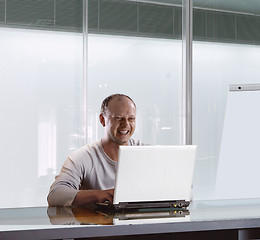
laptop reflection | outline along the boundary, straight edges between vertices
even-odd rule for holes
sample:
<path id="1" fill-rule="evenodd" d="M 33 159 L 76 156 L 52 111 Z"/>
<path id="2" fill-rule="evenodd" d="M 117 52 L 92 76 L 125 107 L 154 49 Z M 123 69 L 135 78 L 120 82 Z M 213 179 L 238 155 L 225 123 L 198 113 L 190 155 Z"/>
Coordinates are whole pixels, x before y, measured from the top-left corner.
<path id="1" fill-rule="evenodd" d="M 141 210 L 112 213 L 113 212 L 103 212 L 94 208 L 74 207 L 49 207 L 47 211 L 51 224 L 56 225 L 117 225 L 140 224 L 159 223 L 182 222 L 190 220 L 190 215 L 189 210 L 185 209 L 159 209 L 161 210 L 145 209 Z"/>

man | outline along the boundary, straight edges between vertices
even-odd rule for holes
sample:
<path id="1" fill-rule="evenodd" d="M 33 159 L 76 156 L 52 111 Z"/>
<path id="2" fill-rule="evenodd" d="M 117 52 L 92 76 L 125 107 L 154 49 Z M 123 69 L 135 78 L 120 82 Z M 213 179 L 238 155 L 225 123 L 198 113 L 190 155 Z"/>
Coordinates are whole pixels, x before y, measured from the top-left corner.
<path id="1" fill-rule="evenodd" d="M 86 205 L 97 202 L 103 202 L 107 200 L 111 202 L 113 201 L 116 166 L 117 165 L 119 148 L 120 145 L 141 145 L 141 141 L 136 141 L 131 138 L 135 130 L 136 106 L 133 100 L 128 96 L 121 94 L 115 94 L 106 98 L 102 103 L 100 117 L 99 115 L 100 122 L 105 129 L 105 133 L 103 138 L 97 142 L 91 145 L 86 145 L 76 150 L 71 154 L 63 165 L 60 173 L 55 179 L 55 181 L 52 185 L 47 199 L 49 206 L 79 206 Z"/>

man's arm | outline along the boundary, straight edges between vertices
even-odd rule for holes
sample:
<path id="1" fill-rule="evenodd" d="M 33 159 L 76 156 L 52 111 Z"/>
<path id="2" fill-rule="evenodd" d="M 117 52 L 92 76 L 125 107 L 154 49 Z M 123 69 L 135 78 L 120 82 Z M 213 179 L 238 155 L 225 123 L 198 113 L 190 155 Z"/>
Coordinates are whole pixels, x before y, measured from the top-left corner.
<path id="1" fill-rule="evenodd" d="M 91 204 L 91 203 L 102 202 L 108 201 L 112 203 L 113 202 L 114 190 L 115 189 L 110 189 L 106 190 L 83 190 L 79 191 L 75 197 L 73 202 L 72 203 L 73 206 L 81 206 Z"/>
<path id="2" fill-rule="evenodd" d="M 68 158 L 63 165 L 61 170 L 58 176 L 55 177 L 55 182 L 51 185 L 49 193 L 47 198 L 49 206 L 71 206 L 72 203 L 75 197 L 80 190 L 79 189 L 81 182 L 80 183 L 81 175 L 80 167 L 73 162 L 70 158 Z"/>
<path id="3" fill-rule="evenodd" d="M 64 164 L 60 173 L 56 178 L 50 189 L 50 191 L 47 199 L 49 206 L 79 206 L 86 205 L 97 202 L 103 202 L 107 200 L 112 202 L 114 193 L 114 189 L 104 190 L 79 190 L 80 184 L 83 177 L 83 170 L 86 170 L 79 166 L 74 163 L 69 157 Z"/>
<path id="4" fill-rule="evenodd" d="M 49 206 L 70 206 L 74 205 L 74 199 L 75 201 L 75 205 L 81 205 L 88 204 L 94 201 L 97 197 L 95 193 L 88 193 L 88 190 L 79 190 L 81 182 L 84 177 L 83 172 L 87 170 L 81 167 L 80 162 L 72 161 L 70 157 L 65 161 L 62 167 L 61 171 L 58 176 L 56 176 L 55 180 L 50 189 L 49 194 L 47 198 Z M 92 199 L 87 201 L 88 194 Z M 83 192 L 81 191 L 85 192 L 79 194 L 79 201 L 77 196 L 79 192 Z M 89 162 L 88 164 L 91 170 L 91 162 Z"/>

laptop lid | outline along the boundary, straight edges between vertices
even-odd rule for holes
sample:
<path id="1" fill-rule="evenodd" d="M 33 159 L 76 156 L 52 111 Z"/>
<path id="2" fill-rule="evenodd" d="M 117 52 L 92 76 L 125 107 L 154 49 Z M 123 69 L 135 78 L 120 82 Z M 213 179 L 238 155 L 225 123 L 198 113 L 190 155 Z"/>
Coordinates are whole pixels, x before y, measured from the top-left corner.
<path id="1" fill-rule="evenodd" d="M 120 146 L 119 153 L 119 157 L 117 169 L 116 180 L 113 204 L 116 205 L 127 203 L 138 203 L 174 201 L 179 200 L 190 201 L 194 166 L 197 147 L 192 145 L 187 145 L 183 146 Z"/>

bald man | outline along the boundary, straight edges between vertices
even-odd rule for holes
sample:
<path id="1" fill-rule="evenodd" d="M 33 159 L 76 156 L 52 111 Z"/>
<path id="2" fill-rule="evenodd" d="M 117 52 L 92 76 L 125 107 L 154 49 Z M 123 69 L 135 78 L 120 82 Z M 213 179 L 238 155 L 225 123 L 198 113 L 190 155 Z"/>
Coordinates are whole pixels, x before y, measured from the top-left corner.
<path id="1" fill-rule="evenodd" d="M 100 122 L 105 130 L 104 137 L 100 140 L 90 145 L 86 145 L 72 152 L 63 165 L 60 174 L 56 177 L 54 182 L 50 188 L 49 194 L 47 198 L 49 206 L 82 206 L 98 202 L 113 201 L 115 177 L 119 148 L 120 145 L 142 145 L 142 143 L 131 138 L 135 130 L 136 110 L 136 106 L 133 100 L 128 96 L 121 94 L 113 94 L 102 101 L 101 112 L 99 118 Z"/>

